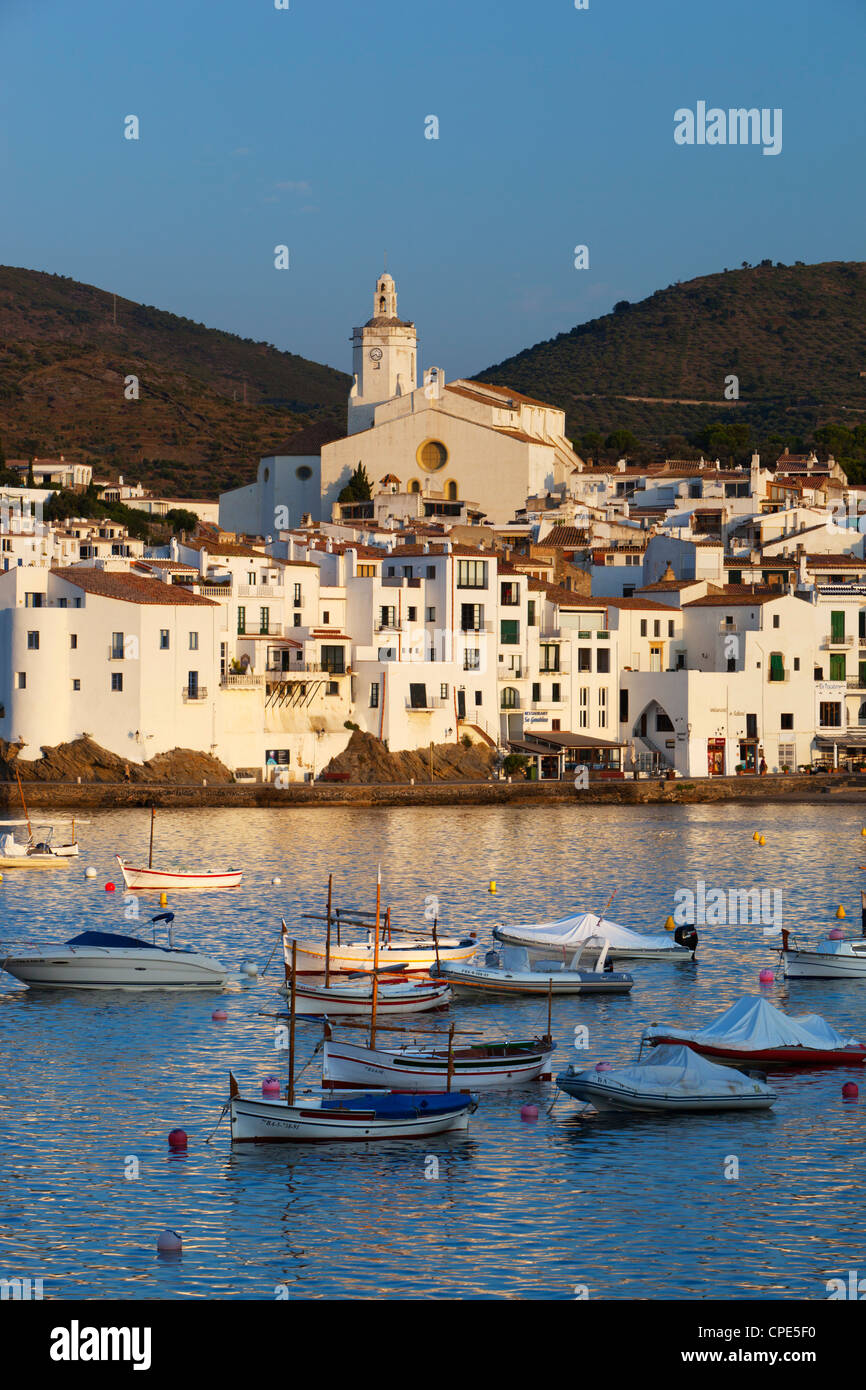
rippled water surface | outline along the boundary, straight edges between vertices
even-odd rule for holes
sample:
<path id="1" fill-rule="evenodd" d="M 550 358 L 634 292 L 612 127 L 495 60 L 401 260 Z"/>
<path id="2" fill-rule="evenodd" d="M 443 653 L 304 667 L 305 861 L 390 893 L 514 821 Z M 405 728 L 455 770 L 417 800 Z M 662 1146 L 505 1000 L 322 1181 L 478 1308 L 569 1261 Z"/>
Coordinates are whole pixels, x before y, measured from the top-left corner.
<path id="1" fill-rule="evenodd" d="M 483 1096 L 467 1136 L 355 1147 L 230 1146 L 227 1119 L 207 1144 L 226 1097 L 229 1067 L 252 1094 L 276 1065 L 272 1023 L 258 1012 L 278 1007 L 276 957 L 265 977 L 220 997 L 229 1020 L 212 1022 L 218 996 L 36 991 L 0 975 L 0 1277 L 43 1277 L 45 1298 L 272 1298 L 283 1283 L 291 1298 L 396 1297 L 573 1298 L 578 1285 L 600 1298 L 824 1298 L 826 1279 L 866 1265 L 866 1198 L 863 1194 L 863 1108 L 841 1103 L 842 1082 L 860 1078 L 857 1068 L 779 1076 L 773 1112 L 724 1116 L 575 1118 L 576 1105 L 548 1082 Z M 342 904 L 370 908 L 378 862 L 395 924 L 421 922 L 427 893 L 439 896 L 442 924 L 477 928 L 485 941 L 493 924 L 603 908 L 616 889 L 610 917 L 632 927 L 660 930 L 678 887 L 766 887 L 783 891 L 786 923 L 818 936 L 841 901 L 858 931 L 865 850 L 858 809 L 852 806 L 599 808 L 566 807 L 162 812 L 157 816 L 155 862 L 243 866 L 246 880 L 239 892 L 171 898 L 179 934 L 237 967 L 248 956 L 264 968 L 284 916 L 297 930 L 319 934 L 299 913 L 321 911 L 329 871 Z M 758 971 L 777 957 L 757 925 L 704 927 L 697 965 L 635 964 L 632 996 L 554 1002 L 555 1063 L 630 1060 L 646 1023 L 698 1026 L 758 985 Z M 67 871 L 7 874 L 0 887 L 3 941 L 63 940 L 88 926 L 128 931 L 123 898 L 103 890 L 118 871 L 113 854 L 146 855 L 149 813 L 96 814 L 81 830 L 82 861 Z M 820 1011 L 841 1031 L 866 1032 L 866 985 L 778 980 L 765 994 L 794 1013 Z M 460 1027 L 519 1034 L 544 1025 L 546 1002 L 458 1000 L 451 1010 Z M 184 1258 L 168 1264 L 155 1256 L 156 1236 L 167 1226 L 183 1233 Z M 311 1059 L 321 1028 L 298 1023 L 300 1066 Z M 188 1155 L 171 1157 L 165 1136 L 177 1124 L 190 1135 Z M 590 1027 L 590 1052 L 575 1054 L 572 1035 L 578 1022 Z M 536 1125 L 519 1119 L 527 1099 L 540 1107 Z M 739 1159 L 739 1180 L 724 1178 L 729 1156 Z M 425 1177 L 428 1155 L 438 1158 L 439 1179 Z M 314 1060 L 303 1082 L 319 1081 Z"/>

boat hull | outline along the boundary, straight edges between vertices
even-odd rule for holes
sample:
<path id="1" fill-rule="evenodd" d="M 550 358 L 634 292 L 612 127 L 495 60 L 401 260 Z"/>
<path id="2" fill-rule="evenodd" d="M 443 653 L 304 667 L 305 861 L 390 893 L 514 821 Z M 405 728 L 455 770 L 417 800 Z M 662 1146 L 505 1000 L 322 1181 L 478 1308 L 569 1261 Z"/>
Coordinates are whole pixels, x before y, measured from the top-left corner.
<path id="1" fill-rule="evenodd" d="M 621 960 L 658 960 L 688 962 L 692 960 L 692 952 L 673 942 L 670 948 L 631 947 L 624 949 L 610 944 L 607 958 L 612 961 Z M 548 959 L 562 951 L 562 945 L 553 938 L 546 941 L 498 926 L 493 928 L 492 934 L 495 939 L 505 945 L 525 947 L 534 959 Z M 580 949 L 580 942 L 567 944 L 567 953 L 570 958 Z M 592 954 L 587 950 L 587 959 Z"/>
<path id="2" fill-rule="evenodd" d="M 563 1076 L 557 1078 L 557 1085 L 570 1096 L 593 1105 L 599 1111 L 667 1112 L 698 1113 L 702 1112 L 768 1109 L 776 1099 L 774 1094 L 761 1093 L 732 1096 L 723 1094 L 692 1096 L 675 1096 L 661 1093 L 655 1094 L 634 1090 L 621 1085 L 614 1088 L 597 1082 Z"/>
<path id="3" fill-rule="evenodd" d="M 561 996 L 595 993 L 628 993 L 634 985 L 631 977 L 617 972 L 554 972 L 549 975 L 539 972 L 498 972 L 479 967 L 452 965 L 443 962 L 438 976 L 451 983 L 456 992 L 463 994 L 487 993 L 500 995 Z"/>
<path id="4" fill-rule="evenodd" d="M 374 1111 L 356 1111 L 323 1110 L 312 1104 L 290 1106 L 284 1101 L 269 1101 L 237 1096 L 230 1100 L 231 1137 L 233 1143 L 254 1142 L 300 1143 L 323 1142 L 342 1142 L 365 1143 L 385 1140 L 420 1139 L 444 1133 L 468 1131 L 470 1112 L 469 1107 L 445 1113 L 418 1114 L 389 1117 L 377 1116 Z"/>
<path id="5" fill-rule="evenodd" d="M 647 1040 L 653 1045 L 684 1045 L 700 1055 L 721 1063 L 744 1067 L 821 1067 L 837 1065 L 863 1065 L 866 1060 L 866 1048 L 851 1048 L 827 1050 L 793 1046 L 739 1052 L 730 1048 L 699 1044 L 684 1037 L 659 1035 Z"/>
<path id="6" fill-rule="evenodd" d="M 429 974 L 436 965 L 438 952 L 431 946 L 401 946 L 399 942 L 380 942 L 378 954 L 379 967 L 387 967 L 390 960 L 395 964 L 405 964 L 406 969 L 403 974 Z M 374 968 L 374 946 L 364 943 L 339 946 L 330 945 L 330 971 L 343 973 Z M 296 968 L 299 973 L 324 974 L 326 958 L 326 948 L 324 943 L 297 942 Z M 469 960 L 479 948 L 475 940 L 457 945 L 439 945 L 438 958 L 442 963 Z"/>
<path id="7" fill-rule="evenodd" d="M 118 857 L 125 884 L 130 891 L 208 891 L 234 888 L 240 885 L 243 871 L 230 871 L 214 873 L 196 873 L 174 872 L 146 867 L 135 867 L 128 865 Z"/>
<path id="8" fill-rule="evenodd" d="M 784 955 L 784 970 L 787 978 L 821 979 L 859 979 L 866 980 L 866 959 L 863 955 L 859 956 L 802 951 L 791 951 Z"/>
<path id="9" fill-rule="evenodd" d="M 31 855 L 13 856 L 6 855 L 0 856 L 0 870 L 5 871 L 14 869 L 43 870 L 69 866 L 70 860 L 67 856 L 52 853 L 47 855 L 35 854 Z"/>
<path id="10" fill-rule="evenodd" d="M 370 986 L 352 990 L 348 985 L 325 988 L 312 987 L 302 981 L 296 981 L 295 1010 L 297 1016 L 335 1018 L 361 1016 L 369 1017 L 372 1011 L 372 990 Z M 452 996 L 452 990 L 446 983 L 424 982 L 409 982 L 395 986 L 380 983 L 377 992 L 377 1016 L 384 1017 L 412 1014 L 447 1008 Z M 279 992 L 288 997 L 290 986 L 282 986 Z"/>
<path id="11" fill-rule="evenodd" d="M 542 1047 L 527 1048 L 520 1053 L 515 1046 L 510 1052 L 504 1049 L 501 1057 L 471 1057 L 472 1049 L 455 1050 L 453 1054 L 450 1088 L 448 1084 L 448 1050 L 400 1049 L 374 1050 L 336 1040 L 327 1040 L 324 1045 L 323 1085 L 334 1089 L 384 1087 L 393 1091 L 415 1093 L 442 1093 L 467 1089 L 475 1091 L 516 1086 L 548 1073 L 553 1049 Z"/>
<path id="12" fill-rule="evenodd" d="M 99 949 L 77 950 L 73 948 L 36 948 L 25 953 L 0 957 L 0 968 L 33 988 L 219 990 L 226 984 L 227 972 L 218 961 L 193 953 Z"/>

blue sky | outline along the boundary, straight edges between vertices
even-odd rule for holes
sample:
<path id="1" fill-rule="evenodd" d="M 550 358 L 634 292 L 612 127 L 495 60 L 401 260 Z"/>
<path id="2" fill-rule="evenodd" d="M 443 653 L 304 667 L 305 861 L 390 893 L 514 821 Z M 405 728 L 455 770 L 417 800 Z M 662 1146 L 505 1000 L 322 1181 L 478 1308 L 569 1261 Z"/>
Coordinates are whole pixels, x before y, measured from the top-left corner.
<path id="1" fill-rule="evenodd" d="M 276 11 L 273 0 L 78 0 L 0 0 L 0 262 L 59 273 L 349 370 L 351 327 L 367 319 L 384 249 L 398 285 L 400 313 L 418 324 L 424 362 L 461 376 L 674 281 L 769 257 L 783 262 L 864 259 L 866 114 L 862 93 L 866 7 L 861 0 L 731 0 L 715 6 L 690 0 L 592 0 L 583 12 L 569 0 L 290 0 L 290 10 Z M 703 100 L 711 105 L 783 108 L 783 152 L 770 158 L 757 147 L 679 147 L 673 142 L 674 111 Z M 142 122 L 139 142 L 123 139 L 123 121 L 132 113 Z M 590 269 L 575 271 L 573 247 L 589 245 Z M 273 249 L 290 247 L 291 269 L 275 271 Z M 426 116 L 439 117 L 439 140 L 424 139 Z"/>

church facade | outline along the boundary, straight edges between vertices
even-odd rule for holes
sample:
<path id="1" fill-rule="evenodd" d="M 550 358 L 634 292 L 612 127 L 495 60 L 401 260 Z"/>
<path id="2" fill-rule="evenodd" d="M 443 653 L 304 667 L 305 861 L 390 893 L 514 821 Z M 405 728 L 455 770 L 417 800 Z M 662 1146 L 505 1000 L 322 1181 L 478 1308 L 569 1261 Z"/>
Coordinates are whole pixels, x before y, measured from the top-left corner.
<path id="1" fill-rule="evenodd" d="M 566 482 L 581 463 L 565 436 L 565 414 L 561 410 L 501 386 L 461 379 L 448 382 L 441 367 L 428 368 L 419 381 L 419 347 L 414 323 L 398 318 L 396 284 L 389 274 L 381 274 L 376 283 L 372 318 L 353 331 L 353 383 L 348 404 L 347 434 L 326 440 L 315 450 L 310 436 L 321 426 L 302 431 L 284 453 L 261 459 L 255 483 L 220 496 L 220 525 L 226 530 L 266 536 L 301 523 L 305 515 L 315 522 L 329 520 L 340 493 L 360 464 L 364 467 L 376 493 L 386 477 L 402 491 L 452 501 L 470 500 L 494 525 L 508 522 L 529 496 L 539 496 Z"/>

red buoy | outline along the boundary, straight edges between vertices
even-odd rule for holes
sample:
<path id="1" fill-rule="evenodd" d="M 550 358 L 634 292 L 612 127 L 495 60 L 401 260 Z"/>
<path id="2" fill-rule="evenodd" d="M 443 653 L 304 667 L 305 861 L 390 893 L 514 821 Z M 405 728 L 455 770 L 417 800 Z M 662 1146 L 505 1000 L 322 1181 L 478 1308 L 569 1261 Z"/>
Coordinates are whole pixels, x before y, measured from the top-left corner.
<path id="1" fill-rule="evenodd" d="M 272 1095 L 279 1096 L 281 1089 L 279 1079 L 273 1076 L 269 1076 L 262 1082 L 261 1091 L 263 1096 Z"/>
<path id="2" fill-rule="evenodd" d="M 521 1120 L 528 1123 L 533 1123 L 537 1121 L 538 1117 L 538 1108 L 534 1105 L 528 1104 L 521 1107 L 520 1114 Z"/>
<path id="3" fill-rule="evenodd" d="M 859 1091 L 857 1084 L 852 1082 L 847 1082 L 843 1085 L 842 1092 L 843 1099 L 850 1101 L 854 1101 L 858 1099 Z"/>
<path id="4" fill-rule="evenodd" d="M 168 1134 L 168 1143 L 170 1148 L 174 1150 L 186 1150 L 188 1146 L 188 1136 L 181 1128 L 175 1128 Z"/>
<path id="5" fill-rule="evenodd" d="M 212 1012 L 212 1021 L 224 1021 L 227 1019 L 227 1015 L 226 1011 L 218 1008 Z"/>
<path id="6" fill-rule="evenodd" d="M 114 883 L 109 881 L 105 885 L 105 891 L 108 893 L 112 893 L 115 891 L 115 887 Z"/>

